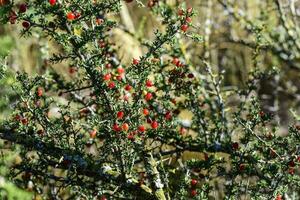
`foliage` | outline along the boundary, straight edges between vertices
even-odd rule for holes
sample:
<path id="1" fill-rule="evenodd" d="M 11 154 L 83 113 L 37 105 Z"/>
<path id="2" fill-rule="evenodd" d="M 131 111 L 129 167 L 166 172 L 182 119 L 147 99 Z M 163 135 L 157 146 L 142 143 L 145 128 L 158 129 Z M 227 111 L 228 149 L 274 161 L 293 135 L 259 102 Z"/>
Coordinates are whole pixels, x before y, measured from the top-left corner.
<path id="1" fill-rule="evenodd" d="M 237 199 L 244 197 L 254 199 L 288 198 L 292 192 L 299 191 L 300 178 L 296 171 L 300 164 L 300 128 L 298 124 L 291 125 L 286 135 L 280 135 L 280 130 L 271 113 L 262 111 L 258 94 L 260 81 L 278 76 L 281 72 L 278 67 L 268 68 L 260 67 L 260 54 L 270 48 L 274 54 L 291 53 L 290 57 L 280 57 L 285 61 L 293 61 L 299 51 L 292 45 L 293 49 L 277 47 L 276 37 L 265 32 L 264 24 L 253 23 L 227 8 L 234 5 L 220 1 L 221 6 L 255 35 L 251 43 L 246 44 L 251 47 L 253 67 L 250 71 L 243 87 L 228 89 L 224 84 L 225 70 L 215 71 L 216 67 L 210 62 L 208 49 L 203 55 L 193 55 L 197 44 L 209 47 L 209 30 L 203 35 L 198 34 L 199 25 L 192 23 L 197 13 L 194 9 L 183 4 L 172 5 L 164 1 L 148 1 L 148 11 L 156 17 L 163 28 L 154 31 L 154 39 L 140 38 L 140 44 L 143 48 L 143 54 L 140 58 L 134 57 L 131 63 L 125 63 L 119 53 L 121 47 L 111 39 L 117 29 L 124 29 L 117 17 L 125 3 L 119 0 L 93 1 L 87 0 L 59 1 L 32 0 L 21 4 L 7 3 L 1 7 L 1 21 L 23 25 L 22 36 L 30 38 L 35 34 L 53 41 L 60 49 L 47 60 L 45 73 L 33 76 L 18 71 L 13 89 L 19 101 L 13 107 L 14 113 L 0 125 L 0 138 L 20 146 L 19 154 L 21 161 L 12 167 L 10 178 L 20 187 L 27 188 L 30 181 L 30 189 L 40 197 L 46 198 L 121 199 L 207 199 L 214 198 Z M 66 62 L 69 66 L 70 81 L 50 66 Z M 194 48 L 182 49 L 182 41 L 195 44 Z M 185 160 L 181 159 L 188 152 L 197 154 L 194 158 Z M 284 35 L 287 42 L 299 40 L 292 35 Z M 187 52 L 194 56 L 188 60 Z M 137 1 L 141 7 L 144 2 Z M 281 6 L 275 3 L 281 12 Z M 219 196 L 214 195 L 218 190 Z M 130 30 L 124 30 L 131 34 Z M 189 113 L 188 117 L 183 113 Z"/>
<path id="2" fill-rule="evenodd" d="M 8 167 L 12 166 L 14 162 L 15 163 L 18 162 L 19 158 L 17 154 L 10 151 L 8 151 L 7 145 L 5 142 L 1 142 L 0 146 L 2 151 L 1 150 L 0 167 L 0 198 L 2 199 L 15 200 L 27 200 L 32 199 L 32 195 L 28 192 L 26 192 L 21 189 L 16 187 L 15 185 L 8 181 L 4 178 L 9 172 Z"/>

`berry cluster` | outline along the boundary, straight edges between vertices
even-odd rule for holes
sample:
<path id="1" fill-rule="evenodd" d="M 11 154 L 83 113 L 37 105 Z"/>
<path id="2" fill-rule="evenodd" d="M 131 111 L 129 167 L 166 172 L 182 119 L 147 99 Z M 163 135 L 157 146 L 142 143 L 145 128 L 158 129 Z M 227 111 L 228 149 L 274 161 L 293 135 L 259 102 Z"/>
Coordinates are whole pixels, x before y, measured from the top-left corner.
<path id="1" fill-rule="evenodd" d="M 262 111 L 256 94 L 257 83 L 261 77 L 274 77 L 276 72 L 266 73 L 257 68 L 250 73 L 244 89 L 236 91 L 223 88 L 223 74 L 215 71 L 205 58 L 189 59 L 189 55 L 195 54 L 195 49 L 182 47 L 182 41 L 199 44 L 201 36 L 192 31 L 198 28 L 192 24 L 195 9 L 177 3 L 175 7 L 163 1 L 149 0 L 147 10 L 161 22 L 162 31 L 157 30 L 152 38 L 140 40 L 142 55 L 138 57 L 131 56 L 129 62 L 120 55 L 120 41 L 113 37 L 119 32 L 135 36 L 117 18 L 122 10 L 120 0 L 95 1 L 58 1 L 54 0 L 44 1 L 35 0 L 16 5 L 2 0 L 0 6 L 6 9 L 6 23 L 22 23 L 23 28 L 22 33 L 27 36 L 34 32 L 39 33 L 43 39 L 48 39 L 60 47 L 57 52 L 44 60 L 46 73 L 32 77 L 22 73 L 18 74 L 15 86 L 18 100 L 15 104 L 13 116 L 0 126 L 0 137 L 20 145 L 22 162 L 12 168 L 11 173 L 18 184 L 22 187 L 29 187 L 37 194 L 44 190 L 45 184 L 50 188 L 64 186 L 68 188 L 55 194 L 40 194 L 47 198 L 57 198 L 65 192 L 69 195 L 79 195 L 79 198 L 102 199 L 135 199 L 141 197 L 148 199 L 186 199 L 190 198 L 207 199 L 219 188 L 225 188 L 220 192 L 229 198 L 240 198 L 246 194 L 254 198 L 281 199 L 284 192 L 298 184 L 300 180 L 296 170 L 300 167 L 299 126 L 291 126 L 287 137 L 277 136 L 277 129 L 270 114 Z M 50 66 L 57 64 L 62 68 L 67 64 L 66 74 L 60 73 Z M 28 156 L 29 152 L 35 152 L 37 156 L 31 160 Z M 133 0 L 124 0 L 131 6 L 136 6 Z M 262 46 L 257 43 L 254 53 Z M 67 173 L 56 173 L 57 169 Z M 20 181 L 18 174 L 24 175 Z M 237 99 L 233 106 L 232 99 Z"/>

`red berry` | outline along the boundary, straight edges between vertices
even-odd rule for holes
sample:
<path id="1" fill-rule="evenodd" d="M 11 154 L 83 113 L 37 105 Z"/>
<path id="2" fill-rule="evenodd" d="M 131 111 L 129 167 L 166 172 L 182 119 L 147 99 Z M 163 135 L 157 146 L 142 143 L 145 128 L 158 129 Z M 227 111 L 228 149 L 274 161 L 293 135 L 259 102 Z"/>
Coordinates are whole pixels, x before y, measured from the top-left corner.
<path id="1" fill-rule="evenodd" d="M 50 5 L 53 6 L 56 4 L 56 0 L 49 0 Z"/>
<path id="2" fill-rule="evenodd" d="M 182 64 L 178 58 L 174 58 L 172 62 L 172 63 L 178 67 L 181 67 L 182 65 Z"/>
<path id="3" fill-rule="evenodd" d="M 119 111 L 117 114 L 117 118 L 122 119 L 124 116 L 124 112 L 123 111 Z"/>
<path id="4" fill-rule="evenodd" d="M 122 67 L 118 67 L 117 70 L 118 74 L 120 74 L 120 75 L 124 73 L 125 71 L 126 70 Z"/>
<path id="5" fill-rule="evenodd" d="M 9 20 L 11 24 L 15 24 L 16 21 L 18 17 L 17 16 L 16 12 L 14 11 L 10 11 L 9 18 Z"/>
<path id="6" fill-rule="evenodd" d="M 139 64 L 139 60 L 134 58 L 133 61 L 133 65 L 138 65 Z"/>
<path id="7" fill-rule="evenodd" d="M 206 162 L 209 158 L 209 155 L 206 153 L 204 153 L 204 158 Z"/>
<path id="8" fill-rule="evenodd" d="M 21 115 L 17 114 L 15 117 L 15 119 L 16 121 L 20 121 L 22 119 Z"/>
<path id="9" fill-rule="evenodd" d="M 291 161 L 288 163 L 289 167 L 295 167 L 295 162 L 293 161 Z"/>
<path id="10" fill-rule="evenodd" d="M 115 87 L 115 83 L 112 81 L 108 83 L 108 87 L 111 89 L 113 89 Z"/>
<path id="11" fill-rule="evenodd" d="M 121 131 L 121 129 L 118 124 L 114 124 L 113 126 L 113 130 L 117 132 Z"/>
<path id="12" fill-rule="evenodd" d="M 116 75 L 116 79 L 119 81 L 123 80 L 122 79 L 122 76 L 118 75 L 117 77 Z"/>
<path id="13" fill-rule="evenodd" d="M 178 58 L 173 58 L 172 63 L 177 66 L 179 65 L 180 61 Z"/>
<path id="14" fill-rule="evenodd" d="M 159 125 L 157 121 L 152 121 L 151 126 L 153 129 L 157 129 Z"/>
<path id="15" fill-rule="evenodd" d="M 124 101 L 128 101 L 129 100 L 129 96 L 128 95 L 124 95 L 123 99 Z"/>
<path id="16" fill-rule="evenodd" d="M 144 125 L 140 125 L 138 128 L 139 131 L 141 132 L 145 132 L 146 129 Z"/>
<path id="17" fill-rule="evenodd" d="M 180 132 L 181 135 L 185 134 L 187 131 L 184 127 L 181 127 L 179 132 Z"/>
<path id="18" fill-rule="evenodd" d="M 186 20 L 187 23 L 191 23 L 192 22 L 192 18 L 191 17 L 187 17 Z"/>
<path id="19" fill-rule="evenodd" d="M 170 120 L 172 117 L 172 115 L 170 111 L 168 111 L 165 115 L 166 120 Z"/>
<path id="20" fill-rule="evenodd" d="M 69 73 L 71 74 L 73 74 L 78 70 L 74 67 L 69 67 Z"/>
<path id="21" fill-rule="evenodd" d="M 8 0 L 0 0 L 0 5 L 1 7 L 6 5 L 11 2 Z"/>
<path id="22" fill-rule="evenodd" d="M 240 164 L 239 167 L 240 172 L 241 171 L 245 170 L 245 165 L 244 164 Z"/>
<path id="23" fill-rule="evenodd" d="M 25 3 L 21 3 L 23 4 L 20 4 L 19 9 L 19 13 L 25 13 L 27 10 L 27 5 Z"/>
<path id="24" fill-rule="evenodd" d="M 196 186 L 198 182 L 196 179 L 192 179 L 191 181 L 191 185 L 194 186 Z"/>
<path id="25" fill-rule="evenodd" d="M 188 76 L 188 78 L 192 79 L 193 77 L 194 79 L 194 75 L 191 73 L 189 73 Z"/>
<path id="26" fill-rule="evenodd" d="M 182 16 L 184 13 L 185 12 L 181 9 L 179 9 L 177 13 L 178 13 L 179 16 Z"/>
<path id="27" fill-rule="evenodd" d="M 128 123 L 124 123 L 122 126 L 122 128 L 124 131 L 128 131 L 129 130 L 129 126 Z"/>
<path id="28" fill-rule="evenodd" d="M 113 66 L 109 63 L 108 63 L 104 66 L 108 69 L 109 69 Z"/>
<path id="29" fill-rule="evenodd" d="M 44 134 L 44 130 L 41 129 L 37 131 L 38 136 L 39 135 L 43 135 Z"/>
<path id="30" fill-rule="evenodd" d="M 21 121 L 23 125 L 29 124 L 28 123 L 28 122 L 27 118 L 23 118 Z"/>
<path id="31" fill-rule="evenodd" d="M 191 196 L 194 197 L 197 195 L 197 191 L 195 190 L 191 190 Z"/>
<path id="32" fill-rule="evenodd" d="M 80 12 L 76 12 L 75 15 L 75 19 L 76 19 L 80 18 L 81 14 Z"/>
<path id="33" fill-rule="evenodd" d="M 152 81 L 151 80 L 147 80 L 146 83 L 147 88 L 148 87 L 152 87 L 153 85 Z"/>
<path id="34" fill-rule="evenodd" d="M 99 44 L 100 48 L 104 48 L 106 45 L 107 44 L 103 41 L 99 41 Z"/>
<path id="35" fill-rule="evenodd" d="M 22 26 L 26 29 L 28 29 L 30 26 L 30 22 L 26 21 L 25 20 L 22 24 Z"/>
<path id="36" fill-rule="evenodd" d="M 111 79 L 111 74 L 109 73 L 107 74 L 105 74 L 103 78 L 106 82 L 107 81 Z"/>
<path id="37" fill-rule="evenodd" d="M 130 91 L 132 88 L 129 84 L 125 86 L 125 90 L 128 91 Z"/>
<path id="38" fill-rule="evenodd" d="M 145 116 L 149 115 L 149 110 L 146 108 L 143 109 L 143 113 Z"/>
<path id="39" fill-rule="evenodd" d="M 40 97 L 43 95 L 43 88 L 42 87 L 38 87 L 37 90 L 37 96 Z"/>
<path id="40" fill-rule="evenodd" d="M 288 171 L 289 174 L 294 175 L 295 171 L 296 170 L 292 167 L 290 167 Z"/>
<path id="41" fill-rule="evenodd" d="M 131 132 L 132 135 L 136 135 L 138 132 L 139 131 L 135 131 Z"/>
<path id="42" fill-rule="evenodd" d="M 155 4 L 156 3 L 152 0 L 149 0 L 147 5 L 148 5 L 149 8 L 152 8 Z"/>
<path id="43" fill-rule="evenodd" d="M 74 20 L 76 16 L 75 15 L 73 12 L 69 12 L 68 14 L 67 12 L 67 19 L 71 21 L 72 20 Z"/>
<path id="44" fill-rule="evenodd" d="M 232 147 L 235 151 L 236 150 L 239 148 L 239 144 L 237 142 L 233 142 L 235 143 L 232 143 Z"/>
<path id="45" fill-rule="evenodd" d="M 153 121 L 149 118 L 146 119 L 146 120 L 148 124 L 151 124 L 152 122 Z"/>
<path id="46" fill-rule="evenodd" d="M 107 200 L 107 199 L 104 195 L 103 197 L 102 195 L 101 200 Z"/>
<path id="47" fill-rule="evenodd" d="M 187 24 L 183 24 L 181 27 L 181 29 L 184 33 L 185 32 L 188 30 L 188 25 Z"/>
<path id="48" fill-rule="evenodd" d="M 277 195 L 275 200 L 282 200 L 282 196 L 280 194 L 278 195 Z"/>
<path id="49" fill-rule="evenodd" d="M 134 135 L 131 133 L 130 132 L 127 136 L 127 139 L 133 141 L 134 139 Z"/>
<path id="50" fill-rule="evenodd" d="M 90 134 L 90 138 L 94 139 L 96 136 L 97 131 L 96 130 L 92 130 L 89 134 Z"/>
<path id="51" fill-rule="evenodd" d="M 148 92 L 145 96 L 145 100 L 148 101 L 150 101 L 153 97 L 152 93 L 150 93 Z"/>
<path id="52" fill-rule="evenodd" d="M 105 21 L 103 19 L 99 18 L 96 19 L 96 24 L 99 25 L 100 25 Z"/>
<path id="53" fill-rule="evenodd" d="M 187 10 L 188 13 L 192 13 L 193 9 L 192 7 L 189 7 Z"/>

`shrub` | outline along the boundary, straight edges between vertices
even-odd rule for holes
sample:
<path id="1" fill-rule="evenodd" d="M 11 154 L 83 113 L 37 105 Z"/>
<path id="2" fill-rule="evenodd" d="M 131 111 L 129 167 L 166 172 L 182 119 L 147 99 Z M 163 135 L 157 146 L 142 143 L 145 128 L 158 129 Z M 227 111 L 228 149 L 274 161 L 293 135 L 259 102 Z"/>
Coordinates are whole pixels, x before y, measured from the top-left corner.
<path id="1" fill-rule="evenodd" d="M 250 28 L 255 37 L 253 45 L 252 56 L 253 67 L 243 87 L 228 89 L 224 83 L 225 72 L 217 69 L 209 60 L 209 49 L 201 56 L 195 54 L 198 45 L 209 46 L 209 30 L 203 36 L 198 34 L 199 25 L 193 22 L 197 11 L 183 4 L 172 5 L 162 1 L 149 0 L 147 10 L 156 16 L 162 28 L 154 32 L 153 39 L 138 38 L 144 53 L 139 57 L 133 57 L 130 63 L 123 60 L 120 54 L 120 44 L 112 39 L 117 30 L 123 30 L 123 34 L 134 34 L 119 22 L 118 14 L 125 3 L 119 0 L 93 1 L 88 0 L 58 1 L 33 0 L 18 4 L 2 1 L 2 21 L 12 24 L 17 23 L 23 27 L 21 34 L 26 37 L 36 34 L 55 43 L 52 47 L 56 51 L 45 63 L 46 72 L 32 77 L 23 72 L 18 73 L 13 88 L 18 97 L 18 102 L 14 104 L 13 113 L 0 127 L 0 137 L 20 146 L 19 155 L 22 161 L 14 165 L 11 171 L 12 180 L 21 187 L 30 189 L 36 195 L 44 198 L 123 199 L 204 199 L 215 198 L 238 199 L 243 197 L 257 199 L 280 199 L 299 189 L 300 180 L 295 170 L 299 167 L 300 161 L 299 143 L 300 127 L 292 124 L 286 136 L 278 135 L 279 128 L 271 114 L 261 109 L 258 91 L 259 82 L 280 74 L 280 69 L 276 68 L 261 70 L 259 56 L 265 48 L 272 48 L 264 44 L 262 29 L 259 25 L 251 24 Z M 52 66 L 69 65 L 69 80 L 64 73 L 57 72 Z M 193 43 L 192 49 L 183 49 L 181 45 L 183 41 Z M 239 18 L 226 4 L 222 3 L 234 17 Z M 134 1 L 125 0 L 128 4 Z M 142 6 L 143 2 L 135 1 Z"/>

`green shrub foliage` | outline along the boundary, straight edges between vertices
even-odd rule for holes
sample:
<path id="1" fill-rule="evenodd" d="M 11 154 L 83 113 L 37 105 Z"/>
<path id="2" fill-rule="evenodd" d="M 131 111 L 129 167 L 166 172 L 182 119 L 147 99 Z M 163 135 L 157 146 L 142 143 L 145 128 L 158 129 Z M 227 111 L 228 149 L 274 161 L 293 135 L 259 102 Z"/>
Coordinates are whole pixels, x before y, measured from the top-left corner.
<path id="1" fill-rule="evenodd" d="M 31 0 L 20 3 L 1 1 L 1 21 L 14 27 L 22 26 L 21 36 L 29 38 L 37 34 L 51 43 L 49 52 L 55 52 L 45 61 L 42 74 L 31 76 L 18 71 L 13 89 L 18 101 L 13 103 L 13 114 L 2 123 L 0 128 L 1 138 L 19 146 L 19 155 L 21 160 L 12 167 L 10 175 L 14 183 L 33 192 L 37 198 L 54 199 L 160 199 L 239 199 L 243 197 L 247 199 L 280 199 L 296 197 L 299 190 L 300 180 L 297 170 L 300 164 L 300 127 L 292 124 L 285 135 L 279 134 L 280 130 L 272 114 L 262 110 L 258 96 L 260 80 L 267 80 L 279 74 L 280 68 L 261 68 L 259 57 L 265 51 L 270 51 L 277 55 L 280 61 L 293 62 L 293 56 L 287 57 L 282 53 L 297 54 L 297 49 L 294 44 L 292 49 L 280 44 L 275 33 L 266 36 L 263 32 L 263 25 L 253 23 L 235 12 L 233 4 L 217 0 L 224 10 L 255 36 L 250 42 L 238 41 L 251 49 L 253 66 L 242 87 L 225 87 L 224 83 L 225 71 L 217 69 L 210 61 L 208 51 L 201 54 L 193 53 L 198 46 L 208 46 L 209 24 L 193 23 L 196 18 L 202 16 L 196 10 L 179 2 L 172 4 L 167 1 L 159 1 L 151 0 L 147 3 L 141 1 L 99 0 Z M 149 38 L 136 36 L 140 44 L 143 54 L 139 57 L 132 57 L 132 62 L 126 62 L 120 53 L 121 44 L 113 40 L 114 32 L 121 29 L 125 35 L 136 35 L 120 23 L 119 13 L 127 4 L 138 4 L 136 8 L 157 18 L 158 27 Z M 60 66 L 70 65 L 68 75 L 54 70 L 53 65 Z M 284 41 L 296 41 L 295 34 L 287 35 Z M 182 48 L 182 42 L 194 44 L 190 49 Z M 204 35 L 198 35 L 200 26 L 207 28 Z M 272 41 L 267 40 L 270 35 Z"/>

